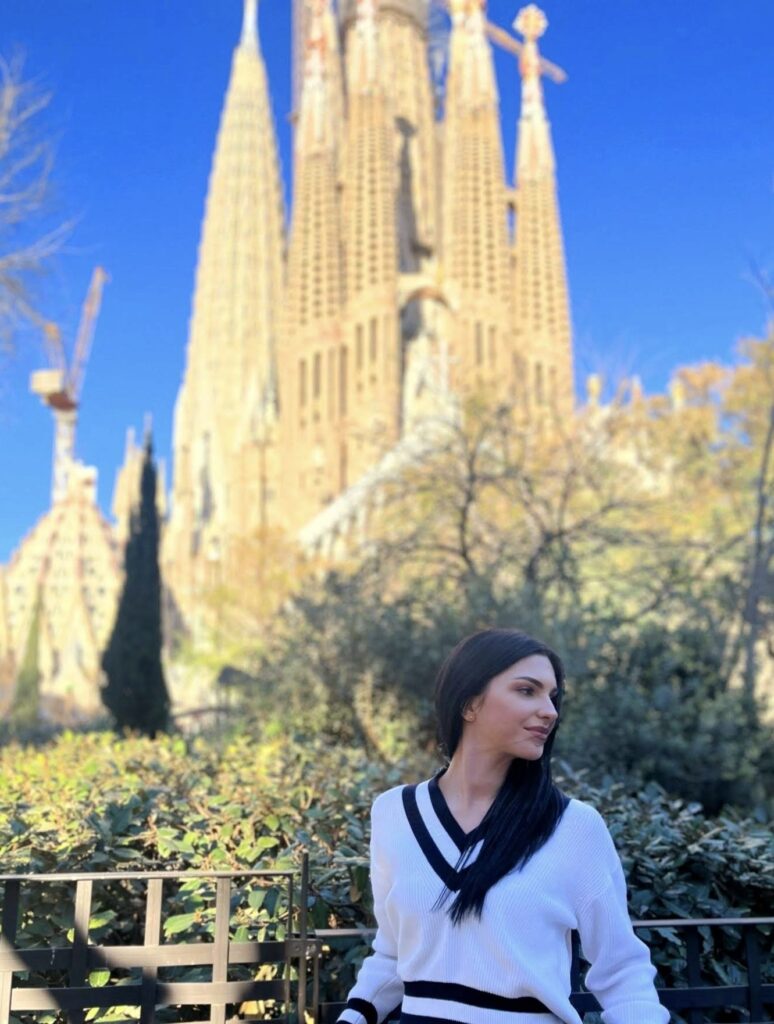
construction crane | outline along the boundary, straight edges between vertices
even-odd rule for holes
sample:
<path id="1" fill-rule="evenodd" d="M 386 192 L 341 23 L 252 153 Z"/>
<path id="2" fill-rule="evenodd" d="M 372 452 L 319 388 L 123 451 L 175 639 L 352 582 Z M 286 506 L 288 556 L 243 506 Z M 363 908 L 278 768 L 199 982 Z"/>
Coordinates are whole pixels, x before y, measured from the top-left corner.
<path id="1" fill-rule="evenodd" d="M 68 367 L 61 333 L 57 325 L 49 322 L 44 327 L 44 337 L 50 368 L 32 373 L 30 387 L 52 411 L 54 418 L 54 446 L 52 488 L 52 502 L 60 501 L 67 495 L 75 459 L 75 436 L 81 391 L 101 302 L 103 287 L 109 276 L 101 266 L 94 269 L 82 311 L 73 351 L 71 363 Z"/>

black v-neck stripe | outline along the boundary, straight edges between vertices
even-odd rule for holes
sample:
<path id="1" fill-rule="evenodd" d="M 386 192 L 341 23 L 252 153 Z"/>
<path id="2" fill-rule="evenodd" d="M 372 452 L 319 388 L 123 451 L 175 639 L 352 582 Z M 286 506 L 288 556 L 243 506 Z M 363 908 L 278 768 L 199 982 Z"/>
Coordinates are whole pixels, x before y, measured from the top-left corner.
<path id="1" fill-rule="evenodd" d="M 438 776 L 444 772 L 439 772 L 429 780 L 429 793 L 436 815 L 446 831 L 461 853 L 470 845 L 475 845 L 483 831 L 483 821 L 467 834 L 463 830 L 452 814 L 438 783 Z"/>
<path id="2" fill-rule="evenodd" d="M 403 787 L 402 794 L 404 809 L 412 831 L 424 854 L 433 869 L 451 891 L 456 891 L 460 889 L 463 877 L 468 868 L 464 867 L 459 872 L 450 865 L 438 848 L 432 838 L 419 810 L 416 798 L 416 792 L 417 784 L 408 784 Z"/>

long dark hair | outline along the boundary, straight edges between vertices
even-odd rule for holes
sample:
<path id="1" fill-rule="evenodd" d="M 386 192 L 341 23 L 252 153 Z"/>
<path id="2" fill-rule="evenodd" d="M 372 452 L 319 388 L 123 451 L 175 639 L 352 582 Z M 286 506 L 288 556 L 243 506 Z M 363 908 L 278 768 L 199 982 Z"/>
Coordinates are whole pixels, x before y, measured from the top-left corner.
<path id="1" fill-rule="evenodd" d="M 512 870 L 522 867 L 551 836 L 561 819 L 570 799 L 551 781 L 551 754 L 561 717 L 560 711 L 565 682 L 564 668 L 558 655 L 544 643 L 525 633 L 514 629 L 490 628 L 478 631 L 460 641 L 446 658 L 437 676 L 435 686 L 435 706 L 439 747 L 446 758 L 451 759 L 461 739 L 463 728 L 463 712 L 467 704 L 485 690 L 490 680 L 521 659 L 534 655 L 545 655 L 554 669 L 558 691 L 552 702 L 559 714 L 538 761 L 514 757 L 493 803 L 458 860 L 456 869 L 461 872 L 461 884 L 449 913 L 454 924 L 460 923 L 467 914 L 475 913 L 480 919 L 488 889 Z M 462 866 L 482 833 L 485 839 L 477 857 L 470 865 Z M 445 887 L 436 905 L 440 907 L 451 891 Z"/>

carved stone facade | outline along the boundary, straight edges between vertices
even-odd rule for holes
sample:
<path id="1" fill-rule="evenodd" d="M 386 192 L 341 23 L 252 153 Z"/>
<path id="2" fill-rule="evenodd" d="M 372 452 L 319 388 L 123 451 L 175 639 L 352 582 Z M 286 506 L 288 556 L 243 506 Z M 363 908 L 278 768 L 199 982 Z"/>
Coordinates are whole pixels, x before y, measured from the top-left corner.
<path id="1" fill-rule="evenodd" d="M 0 576 L 0 664 L 5 670 L 7 700 L 12 698 L 14 681 L 30 643 L 36 644 L 42 718 L 70 724 L 86 721 L 103 711 L 100 695 L 100 655 L 110 635 L 123 576 L 120 551 L 112 530 L 96 504 L 96 470 L 76 462 L 71 467 L 67 490 L 26 536 Z M 0 680 L 0 705 L 3 688 Z M 37 618 L 37 630 L 31 627 Z"/>
<path id="2" fill-rule="evenodd" d="M 227 577 L 240 538 L 279 527 L 300 538 L 331 508 L 347 508 L 384 459 L 431 414 L 473 389 L 518 403 L 519 415 L 567 414 L 573 407 L 570 317 L 550 132 L 543 105 L 537 42 L 546 19 L 533 4 L 522 11 L 516 24 L 521 35 L 522 107 L 513 185 L 509 184 L 502 150 L 498 93 L 483 0 L 453 0 L 443 117 L 438 115 L 428 60 L 427 0 L 340 0 L 337 13 L 330 0 L 296 2 L 297 108 L 294 126 L 294 187 L 287 234 L 283 217 L 280 167 L 266 75 L 257 35 L 257 0 L 246 0 L 242 37 L 235 52 L 208 189 L 193 303 L 186 369 L 175 412 L 173 502 L 162 555 L 165 578 L 183 620 L 196 632 L 205 591 Z"/>

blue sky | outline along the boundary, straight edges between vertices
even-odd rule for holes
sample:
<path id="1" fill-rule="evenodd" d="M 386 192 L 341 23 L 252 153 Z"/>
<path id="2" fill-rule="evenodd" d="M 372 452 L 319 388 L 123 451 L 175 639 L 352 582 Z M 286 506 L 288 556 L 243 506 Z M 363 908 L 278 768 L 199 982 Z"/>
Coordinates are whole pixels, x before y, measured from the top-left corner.
<path id="1" fill-rule="evenodd" d="M 563 86 L 546 82 L 545 93 L 554 136 L 574 326 L 578 390 L 590 371 L 602 371 L 609 381 L 638 372 L 647 391 L 664 390 L 673 366 L 708 359 L 731 360 L 737 338 L 764 330 L 766 307 L 752 280 L 751 264 L 771 269 L 774 258 L 774 121 L 772 117 L 774 8 L 769 0 L 678 0 L 666 6 L 634 0 L 544 0 L 550 24 L 541 49 L 570 76 Z M 241 0 L 4 0 L 0 24 L 0 54 L 25 51 L 27 72 L 54 93 L 46 124 L 57 140 L 56 189 L 50 218 L 76 216 L 77 227 L 42 291 L 47 311 L 72 338 L 94 263 L 102 263 L 112 276 L 105 293 L 84 389 L 78 439 L 79 455 L 99 470 L 99 499 L 107 511 L 127 429 L 152 413 L 158 454 L 170 453 L 173 406 L 183 371 L 194 271 L 207 179 L 231 58 L 241 24 Z M 19 353 L 0 368 L 0 560 L 5 561 L 49 503 L 52 436 L 50 415 L 27 389 L 27 377 L 44 360 L 37 338 L 19 338 Z M 260 27 L 286 178 L 290 167 L 290 0 L 260 0 Z M 497 53 L 506 169 L 512 174 L 519 80 L 513 58 Z M 490 18 L 507 27 L 521 5 L 513 0 L 489 0 Z"/>

